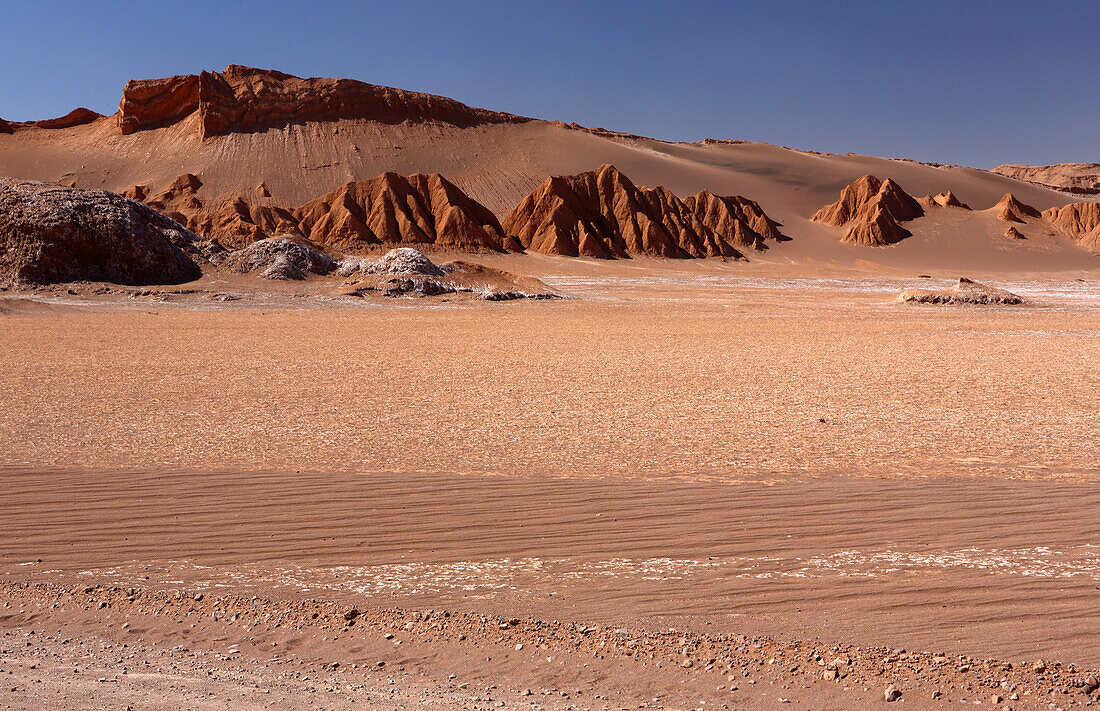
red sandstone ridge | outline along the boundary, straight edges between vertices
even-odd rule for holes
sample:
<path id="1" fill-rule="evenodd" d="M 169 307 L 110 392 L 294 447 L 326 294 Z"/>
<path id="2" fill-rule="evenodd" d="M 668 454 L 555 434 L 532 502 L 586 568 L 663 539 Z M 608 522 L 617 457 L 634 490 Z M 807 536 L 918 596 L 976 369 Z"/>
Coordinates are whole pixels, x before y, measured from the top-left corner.
<path id="1" fill-rule="evenodd" d="M 469 251 L 521 251 L 521 246 L 506 235 L 494 214 L 439 174 L 402 176 L 389 172 L 369 180 L 349 183 L 300 207 L 295 211 L 301 234 L 317 244 L 348 249 L 401 244 L 427 245 Z"/>
<path id="2" fill-rule="evenodd" d="M 998 215 L 998 219 L 1007 222 L 1023 223 L 1025 217 L 1040 218 L 1041 216 L 1040 212 L 1034 208 L 1021 202 L 1010 193 L 1006 193 L 994 207 L 999 210 Z"/>
<path id="3" fill-rule="evenodd" d="M 930 195 L 923 198 L 919 201 L 928 206 L 951 207 L 956 207 L 961 209 L 970 210 L 969 205 L 963 203 L 950 191 L 940 193 L 934 196 Z"/>
<path id="4" fill-rule="evenodd" d="M 780 225 L 767 216 L 758 203 L 741 196 L 718 196 L 705 189 L 683 201 L 691 209 L 704 225 L 718 234 L 726 236 L 737 246 L 761 250 L 768 249 L 765 240 L 783 241 L 787 239 L 779 231 Z"/>
<path id="5" fill-rule="evenodd" d="M 102 114 L 83 107 L 80 107 L 59 118 L 34 121 L 27 122 L 26 125 L 49 129 L 54 129 L 67 128 L 88 123 L 103 117 Z"/>
<path id="6" fill-rule="evenodd" d="M 470 126 L 488 123 L 517 123 L 530 120 L 520 116 L 471 107 L 449 98 L 369 84 L 349 79 L 323 78 L 299 78 L 281 72 L 231 65 L 223 71 L 127 82 L 118 111 L 119 128 L 124 134 L 170 125 L 197 111 L 202 137 L 253 130 L 311 120 L 366 119 L 387 123 L 412 122 L 437 122 L 460 126 Z"/>
<path id="7" fill-rule="evenodd" d="M 922 216 L 924 211 L 920 204 L 890 179 L 883 181 L 872 175 L 865 175 L 844 188 L 838 201 L 822 208 L 811 217 L 812 221 L 835 226 L 848 226 L 842 241 L 854 244 L 873 246 L 893 245 L 912 234 L 898 223 Z"/>
<path id="8" fill-rule="evenodd" d="M 1049 208 L 1041 215 L 1067 236 L 1081 243 L 1081 245 L 1090 250 L 1100 252 L 1100 203 L 1094 202 L 1079 202 L 1060 207 Z"/>
<path id="9" fill-rule="evenodd" d="M 665 188 L 638 188 L 612 165 L 603 165 L 598 170 L 571 176 L 549 177 L 513 210 L 504 223 L 505 232 L 516 235 L 525 248 L 547 254 L 604 258 L 620 258 L 636 255 L 681 258 L 721 256 L 741 259 L 745 256 L 735 248 L 735 244 L 759 245 L 764 239 L 744 222 L 749 217 L 736 198 L 717 206 L 718 197 L 700 194 L 686 203 Z M 698 211 L 710 217 L 730 231 L 724 234 L 705 224 Z M 760 209 L 757 204 L 746 201 L 754 212 Z"/>
<path id="10" fill-rule="evenodd" d="M 249 193 L 217 201 L 204 201 L 200 194 L 203 182 L 193 174 L 181 175 L 164 190 L 154 194 L 148 186 L 136 185 L 123 192 L 125 196 L 142 202 L 187 226 L 191 230 L 235 249 L 278 235 L 298 235 L 320 245 L 349 250 L 367 249 L 385 245 L 427 245 L 465 251 L 523 251 L 518 242 L 506 236 L 493 213 L 438 174 L 402 176 L 390 172 L 369 180 L 349 183 L 296 209 L 276 204 L 263 184 Z"/>
<path id="11" fill-rule="evenodd" d="M 1100 163 L 1068 163 L 1043 166 L 1003 165 L 993 168 L 991 172 L 1067 192 L 1083 194 L 1100 194 Z"/>
<path id="12" fill-rule="evenodd" d="M 245 247 L 253 242 L 274 236 L 299 232 L 298 222 L 290 209 L 275 204 L 265 186 L 261 184 L 249 193 L 209 202 L 204 201 L 197 195 L 202 186 L 201 180 L 194 174 L 180 175 L 167 189 L 155 194 L 145 185 L 132 186 L 123 192 L 124 196 L 140 201 L 179 222 L 195 233 L 219 240 L 223 245 L 233 248 Z"/>
<path id="13" fill-rule="evenodd" d="M 61 129 L 86 124 L 104 117 L 100 114 L 87 108 L 80 107 L 61 117 L 49 119 L 20 122 L 10 122 L 0 119 L 0 133 L 14 133 L 17 129 L 28 128 Z"/>

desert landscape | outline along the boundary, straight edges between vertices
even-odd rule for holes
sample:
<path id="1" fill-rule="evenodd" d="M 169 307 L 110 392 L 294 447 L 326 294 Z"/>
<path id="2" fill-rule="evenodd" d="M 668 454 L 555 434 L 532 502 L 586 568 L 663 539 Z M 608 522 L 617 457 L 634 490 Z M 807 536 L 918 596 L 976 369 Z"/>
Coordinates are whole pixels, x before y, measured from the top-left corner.
<path id="1" fill-rule="evenodd" d="M 1100 423 L 1100 165 L 1085 163 L 981 169 L 727 140 L 676 142 L 468 106 L 454 99 L 364 83 L 231 65 L 222 71 L 129 81 L 112 116 L 81 107 L 56 120 L 0 121 L 0 478 L 0 709 L 812 709 L 915 708 L 1069 709 L 1100 704 Z"/>

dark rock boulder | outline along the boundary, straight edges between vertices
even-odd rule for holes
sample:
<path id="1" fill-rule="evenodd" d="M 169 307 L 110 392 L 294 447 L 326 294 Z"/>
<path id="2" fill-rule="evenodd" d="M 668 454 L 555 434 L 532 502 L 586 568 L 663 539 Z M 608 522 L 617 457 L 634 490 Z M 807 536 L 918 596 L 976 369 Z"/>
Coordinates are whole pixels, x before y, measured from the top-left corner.
<path id="1" fill-rule="evenodd" d="M 79 281 L 102 281 L 128 285 L 171 284 L 189 281 L 202 276 L 199 264 L 212 249 L 202 244 L 197 236 L 175 221 L 142 204 L 113 193 L 97 190 L 84 190 L 34 182 L 0 178 L 0 278 L 36 284 Z"/>

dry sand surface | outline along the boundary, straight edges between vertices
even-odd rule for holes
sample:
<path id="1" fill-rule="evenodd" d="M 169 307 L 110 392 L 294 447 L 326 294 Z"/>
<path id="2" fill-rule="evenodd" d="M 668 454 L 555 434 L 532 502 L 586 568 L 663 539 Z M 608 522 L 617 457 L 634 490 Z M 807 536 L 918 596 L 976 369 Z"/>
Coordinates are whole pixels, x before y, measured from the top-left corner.
<path id="1" fill-rule="evenodd" d="M 941 288 L 957 275 L 785 268 L 775 263 L 592 262 L 538 257 L 491 257 L 485 263 L 534 276 L 571 298 L 539 302 L 344 298 L 323 280 L 263 287 L 206 279 L 184 289 L 23 293 L 0 300 L 1 383 L 0 708 L 665 708 L 878 708 L 893 685 L 904 707 L 1066 708 L 1086 703 L 1090 670 L 1099 666 L 1100 536 L 1096 396 L 1100 389 L 1100 292 L 1094 274 L 965 274 L 1028 299 L 1022 306 L 902 305 L 894 297 L 908 287 Z"/>

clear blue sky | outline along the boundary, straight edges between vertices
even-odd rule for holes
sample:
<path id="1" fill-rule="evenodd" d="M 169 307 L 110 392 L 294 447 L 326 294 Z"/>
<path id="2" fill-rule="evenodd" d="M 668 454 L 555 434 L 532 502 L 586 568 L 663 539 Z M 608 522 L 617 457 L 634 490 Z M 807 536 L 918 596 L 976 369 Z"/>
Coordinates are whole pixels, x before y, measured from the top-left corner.
<path id="1" fill-rule="evenodd" d="M 1100 161 L 1100 2 L 943 1 L 815 2 L 483 2 L 392 0 L 385 2 L 272 1 L 268 2 L 79 2 L 0 0 L 0 116 L 13 120 L 53 117 L 82 104 L 106 114 L 115 111 L 124 81 L 245 64 L 307 76 L 338 76 L 450 96 L 472 105 L 679 140 L 739 138 L 832 152 L 851 152 L 989 167 L 1002 162 L 1038 163 Z"/>

